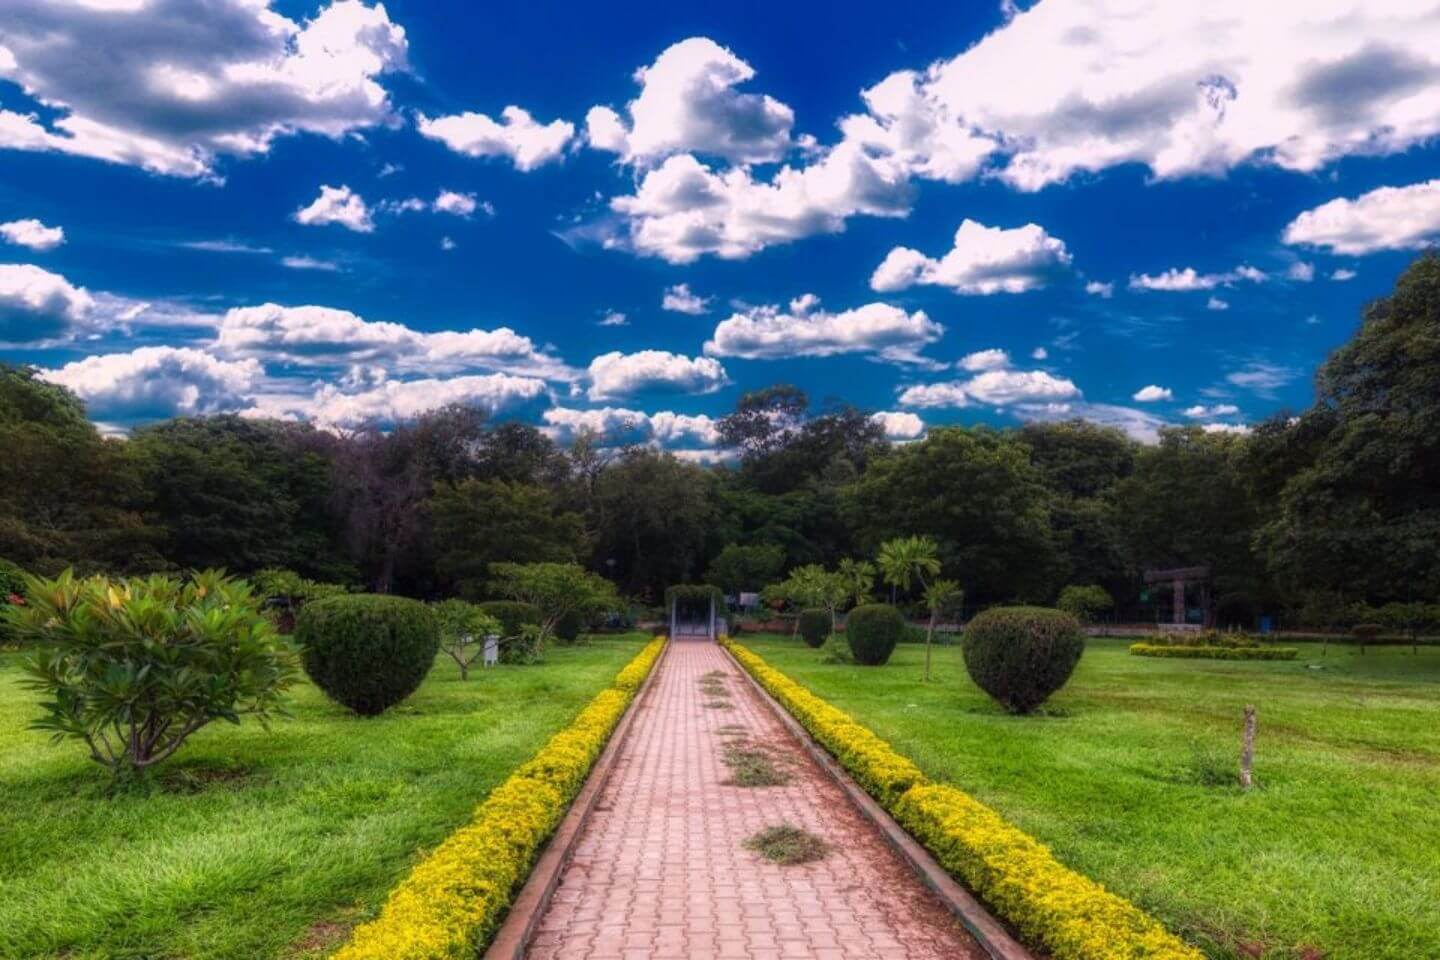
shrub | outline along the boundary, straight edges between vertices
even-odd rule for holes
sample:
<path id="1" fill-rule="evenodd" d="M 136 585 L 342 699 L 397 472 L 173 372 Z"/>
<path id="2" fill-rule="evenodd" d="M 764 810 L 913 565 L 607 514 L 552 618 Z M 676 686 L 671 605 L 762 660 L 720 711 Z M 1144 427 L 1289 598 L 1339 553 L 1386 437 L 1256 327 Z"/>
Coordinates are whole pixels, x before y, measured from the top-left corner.
<path id="1" fill-rule="evenodd" d="M 579 611 L 570 611 L 560 618 L 557 622 L 554 629 L 555 636 L 562 642 L 568 644 L 577 641 L 587 622 L 586 616 Z"/>
<path id="2" fill-rule="evenodd" d="M 829 613 L 825 610 L 816 608 L 810 608 L 801 611 L 799 615 L 799 631 L 805 643 L 812 648 L 820 648 L 824 643 L 826 638 L 831 632 L 831 621 Z"/>
<path id="3" fill-rule="evenodd" d="M 476 605 L 460 599 L 452 598 L 432 605 L 431 609 L 437 624 L 440 648 L 457 663 L 462 681 L 468 678 L 468 673 L 475 660 L 483 656 L 485 638 L 492 635 L 498 637 L 501 629 L 499 622 L 479 609 Z"/>
<path id="4" fill-rule="evenodd" d="M 1293 660 L 1298 654 L 1298 648 L 1287 647 L 1233 646 L 1154 644 L 1134 643 L 1129 648 L 1130 654 L 1139 656 L 1228 660 Z"/>
<path id="5" fill-rule="evenodd" d="M 1113 608 L 1114 602 L 1109 593 L 1098 585 L 1070 585 L 1063 588 L 1056 603 L 1057 608 L 1070 614 L 1082 623 L 1092 622 L 1101 614 Z"/>
<path id="6" fill-rule="evenodd" d="M 1010 607 L 989 609 L 972 619 L 966 628 L 963 651 L 967 671 L 978 686 L 1009 711 L 1019 714 L 1030 713 L 1068 681 L 1083 653 L 1084 641 L 1078 621 L 1070 614 L 1058 610 L 1033 607 Z"/>
<path id="7" fill-rule="evenodd" d="M 833 634 L 825 640 L 820 650 L 822 657 L 822 661 L 826 663 L 854 665 L 855 660 L 848 641 L 846 637 L 840 634 Z"/>
<path id="8" fill-rule="evenodd" d="M 55 580 L 34 579 L 27 583 L 27 604 L 7 607 L 6 618 L 20 639 L 44 644 L 27 668 L 31 686 L 41 691 L 44 713 L 34 726 L 51 731 L 55 739 L 83 740 L 93 758 L 117 777 L 131 776 L 171 756 L 195 732 L 217 718 L 236 723 L 247 713 L 265 721 L 296 676 L 293 654 L 262 613 L 247 584 L 212 570 L 196 574 L 188 581 L 162 576 L 127 580 L 77 579 L 68 570 Z"/>
<path id="9" fill-rule="evenodd" d="M 302 663 L 307 674 L 331 699 L 361 715 L 377 715 L 414 693 L 431 668 L 439 649 L 438 627 L 431 611 L 420 601 L 385 595 L 346 595 L 327 598 L 307 604 L 298 615 L 294 637 L 302 649 Z"/>
<path id="10" fill-rule="evenodd" d="M 846 637 L 856 664 L 875 666 L 886 664 L 906 629 L 904 619 L 894 607 L 884 604 L 869 604 L 856 607 L 847 616 Z"/>
<path id="11" fill-rule="evenodd" d="M 17 565 L 0 557 L 0 613 L 9 605 L 23 605 L 26 587 L 24 571 Z M 13 634 L 6 617 L 0 614 L 0 649 L 4 649 L 13 642 Z"/>
<path id="12" fill-rule="evenodd" d="M 541 615 L 539 608 L 532 604 L 518 601 L 499 600 L 485 602 L 475 605 L 479 611 L 493 618 L 500 623 L 502 639 L 518 636 L 523 626 L 527 624 L 539 625 Z"/>

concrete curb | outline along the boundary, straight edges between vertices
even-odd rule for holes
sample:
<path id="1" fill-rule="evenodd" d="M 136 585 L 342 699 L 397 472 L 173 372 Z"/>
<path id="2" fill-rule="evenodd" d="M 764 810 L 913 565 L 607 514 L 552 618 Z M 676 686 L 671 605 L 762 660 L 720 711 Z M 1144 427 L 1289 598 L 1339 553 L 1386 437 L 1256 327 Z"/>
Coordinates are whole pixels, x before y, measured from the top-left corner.
<path id="1" fill-rule="evenodd" d="M 560 877 L 605 785 L 612 773 L 635 716 L 647 696 L 669 653 L 672 641 L 668 640 L 591 770 L 585 782 L 533 868 L 526 882 L 511 905 L 505 919 L 484 955 L 484 960 L 521 960 L 559 884 Z"/>
<path id="2" fill-rule="evenodd" d="M 770 695 L 729 650 L 725 649 L 727 655 L 760 698 L 815 761 L 840 787 L 860 813 L 877 827 L 887 842 L 951 911 L 993 960 L 1038 960 L 1032 953 L 966 889 L 962 886 L 864 790 L 783 706 Z"/>

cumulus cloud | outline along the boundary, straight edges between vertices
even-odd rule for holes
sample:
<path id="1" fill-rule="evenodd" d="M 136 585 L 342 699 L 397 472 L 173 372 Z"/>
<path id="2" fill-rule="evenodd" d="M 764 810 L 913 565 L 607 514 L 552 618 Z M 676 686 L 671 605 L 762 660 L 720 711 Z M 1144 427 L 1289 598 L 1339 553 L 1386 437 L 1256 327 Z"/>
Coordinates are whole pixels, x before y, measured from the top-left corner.
<path id="1" fill-rule="evenodd" d="M 96 355 L 41 373 L 44 378 L 72 389 L 86 404 L 89 415 L 95 420 L 126 424 L 179 416 L 209 414 L 239 409 L 248 404 L 264 373 L 259 363 L 252 359 L 225 361 L 198 349 L 161 346 L 140 348 L 128 353 Z"/>
<path id="2" fill-rule="evenodd" d="M 1085 293 L 1103 298 L 1108 299 L 1113 296 L 1114 288 L 1114 284 L 1109 282 L 1090 281 L 1085 284 Z"/>
<path id="3" fill-rule="evenodd" d="M 1142 443 L 1153 444 L 1158 442 L 1160 429 L 1166 425 L 1164 419 L 1149 412 L 1119 405 L 1083 402 L 1020 404 L 1014 408 L 1015 414 L 1023 420 L 1047 422 L 1064 420 L 1081 419 L 1122 430 L 1132 438 Z"/>
<path id="4" fill-rule="evenodd" d="M 366 233 L 374 231 L 374 223 L 370 211 L 363 198 L 345 185 L 337 187 L 322 184 L 318 197 L 308 205 L 300 208 L 293 215 L 293 220 L 303 225 L 316 225 L 337 224 L 353 231 Z"/>
<path id="5" fill-rule="evenodd" d="M 1240 412 L 1238 407 L 1232 404 L 1218 404 L 1213 406 L 1199 405 L 1192 406 L 1182 411 L 1183 415 L 1192 419 L 1207 419 L 1213 417 L 1217 417 L 1234 415 Z"/>
<path id="6" fill-rule="evenodd" d="M 1033 349 L 1030 355 L 1033 360 L 1042 361 L 1048 359 L 1048 351 L 1044 346 L 1039 346 Z"/>
<path id="7" fill-rule="evenodd" d="M 478 206 L 475 194 L 452 191 L 442 189 L 438 194 L 432 205 L 433 211 L 464 217 L 471 217 Z"/>
<path id="8" fill-rule="evenodd" d="M 563 380 L 573 379 L 578 373 L 549 351 L 537 347 L 532 340 L 505 326 L 492 330 L 420 332 L 398 323 L 367 320 L 349 311 L 314 305 L 290 307 L 268 303 L 228 310 L 221 318 L 215 344 L 217 351 L 230 356 L 244 356 L 303 367 L 330 367 L 375 361 L 412 371 L 457 371 L 481 369 L 529 377 Z"/>
<path id="9" fill-rule="evenodd" d="M 1321 247 L 1338 254 L 1362 255 L 1385 250 L 1419 249 L 1440 240 L 1440 178 L 1404 187 L 1382 187 L 1353 199 L 1337 198 L 1298 215 L 1284 230 L 1283 239 L 1286 244 Z"/>
<path id="10" fill-rule="evenodd" d="M 451 150 L 470 157 L 507 157 L 517 170 L 527 172 L 561 158 L 575 131 L 573 124 L 559 119 L 546 124 L 538 123 L 526 110 L 512 105 L 504 108 L 499 122 L 485 114 L 472 112 L 432 118 L 421 115 L 417 117 L 417 128 L 423 136 L 442 142 Z"/>
<path id="11" fill-rule="evenodd" d="M 921 311 L 911 312 L 879 301 L 835 313 L 820 309 L 813 293 L 792 300 L 788 309 L 773 305 L 743 308 L 719 323 L 704 347 L 705 355 L 754 359 L 776 359 L 800 356 L 820 357 L 851 353 L 870 353 L 888 361 L 934 366 L 933 362 L 919 356 L 919 350 L 941 338 L 944 328 Z"/>
<path id="12" fill-rule="evenodd" d="M 1080 391 L 1072 381 L 1041 371 L 1024 371 L 992 368 L 967 380 L 912 386 L 901 391 L 899 401 L 902 405 L 921 408 L 968 407 L 973 402 L 995 406 L 1062 402 L 1080 396 Z"/>
<path id="13" fill-rule="evenodd" d="M 1297 282 L 1312 282 L 1315 276 L 1315 268 L 1312 263 L 1297 260 L 1288 267 L 1285 274 L 1286 279 Z"/>
<path id="14" fill-rule="evenodd" d="M 31 343 L 48 340 L 72 333 L 90 320 L 96 304 L 95 299 L 83 288 L 74 286 L 63 276 L 30 264 L 0 264 L 0 342 Z"/>
<path id="15" fill-rule="evenodd" d="M 69 153 L 143 168 L 163 174 L 193 177 L 212 175 L 217 156 L 265 153 L 276 138 L 302 131 L 337 138 L 361 128 L 394 121 L 390 100 L 376 78 L 405 64 L 406 31 L 389 20 L 384 5 L 336 0 L 302 25 L 272 10 L 267 0 L 213 0 L 199 7 L 191 0 L 151 0 L 145 3 L 55 3 L 50 0 L 9 0 L 0 7 L 0 79 L 13 81 L 51 117 L 0 109 L 0 147 Z M 103 51 L 103 56 L 75 53 Z"/>
<path id="16" fill-rule="evenodd" d="M 1137 402 L 1147 403 L 1173 400 L 1173 391 L 1169 388 L 1153 385 L 1147 385 L 1136 392 L 1131 399 Z"/>
<path id="17" fill-rule="evenodd" d="M 962 294 L 1020 293 L 1045 286 L 1051 279 L 1067 270 L 1072 259 L 1064 243 L 1033 223 L 1014 229 L 993 228 L 966 218 L 955 233 L 953 248 L 940 259 L 933 259 L 912 248 L 900 247 L 893 248 L 870 278 L 871 289 L 885 292 L 901 290 L 917 285 L 940 285 Z"/>
<path id="18" fill-rule="evenodd" d="M 1345 268 L 1339 268 L 1330 273 L 1330 280 L 1337 282 L 1345 282 L 1353 279 L 1358 275 L 1356 270 Z"/>
<path id="19" fill-rule="evenodd" d="M 622 312 L 613 310 L 607 312 L 597 324 L 603 327 L 615 327 L 628 325 L 628 319 L 626 314 Z"/>
<path id="20" fill-rule="evenodd" d="M 64 243 L 64 228 L 47 226 L 37 219 L 30 218 L 0 223 L 0 235 L 6 242 L 41 251 L 50 250 Z"/>
<path id="21" fill-rule="evenodd" d="M 661 305 L 664 310 L 692 315 L 702 315 L 708 312 L 711 298 L 704 298 L 692 292 L 687 283 L 680 283 L 667 288 L 664 292 Z"/>
<path id="22" fill-rule="evenodd" d="M 495 374 L 409 380 L 385 380 L 367 389 L 350 392 L 333 385 L 323 385 L 310 396 L 262 396 L 249 412 L 253 415 L 285 417 L 310 420 L 324 428 L 354 427 L 371 423 L 386 426 L 412 419 L 428 411 L 452 404 L 461 404 L 484 410 L 490 414 L 536 412 L 548 404 L 551 394 L 543 379 Z"/>
<path id="23" fill-rule="evenodd" d="M 922 418 L 913 413 L 885 411 L 873 414 L 870 419 L 880 425 L 884 431 L 886 438 L 890 440 L 911 440 L 919 438 L 925 431 L 926 425 Z"/>
<path id="24" fill-rule="evenodd" d="M 970 372 L 978 372 L 991 369 L 1002 369 L 1010 366 L 1011 361 L 1009 355 L 1005 350 L 993 348 L 970 353 L 959 361 L 959 366 L 963 369 Z"/>
<path id="25" fill-rule="evenodd" d="M 1253 392 L 1262 397 L 1270 397 L 1279 388 L 1293 381 L 1299 373 L 1295 369 L 1261 361 L 1254 361 L 1237 370 L 1226 375 L 1226 382 L 1233 386 Z"/>
<path id="26" fill-rule="evenodd" d="M 660 350 L 644 350 L 630 354 L 614 351 L 595 357 L 587 368 L 590 384 L 587 395 L 591 401 L 602 401 L 620 398 L 644 392 L 698 394 L 717 392 L 731 381 L 719 361 L 706 357 L 692 358 Z"/>
<path id="27" fill-rule="evenodd" d="M 1206 434 L 1224 434 L 1247 435 L 1253 431 L 1249 425 L 1228 423 L 1207 423 L 1200 426 Z"/>
<path id="28" fill-rule="evenodd" d="M 587 140 L 593 148 L 617 153 L 628 163 L 645 164 L 680 152 L 712 155 L 743 164 L 779 160 L 790 148 L 793 113 L 789 107 L 767 95 L 737 92 L 735 88 L 755 77 L 754 68 L 727 49 L 706 37 L 692 37 L 674 44 L 662 52 L 653 64 L 636 70 L 635 81 L 641 87 L 639 95 L 626 106 L 628 121 L 612 108 L 597 105 L 587 113 Z"/>
<path id="29" fill-rule="evenodd" d="M 714 420 L 706 415 L 691 416 L 665 411 L 649 414 L 629 409 L 610 407 L 582 410 L 557 406 L 545 411 L 541 418 L 558 440 L 568 442 L 584 429 L 598 434 L 608 446 L 651 443 L 667 446 L 689 444 L 712 446 L 719 442 L 718 430 Z"/>
<path id="30" fill-rule="evenodd" d="M 1242 264 L 1229 272 L 1203 274 L 1190 267 L 1172 268 L 1156 275 L 1145 274 L 1131 275 L 1128 286 L 1133 290 L 1175 292 L 1187 292 L 1202 291 L 1231 286 L 1242 280 L 1261 284 L 1269 279 L 1268 274 L 1252 266 Z"/>
<path id="31" fill-rule="evenodd" d="M 1227 301 L 1215 296 L 1211 296 L 1207 301 L 1206 308 L 1212 311 L 1224 311 L 1229 309 L 1230 305 Z"/>

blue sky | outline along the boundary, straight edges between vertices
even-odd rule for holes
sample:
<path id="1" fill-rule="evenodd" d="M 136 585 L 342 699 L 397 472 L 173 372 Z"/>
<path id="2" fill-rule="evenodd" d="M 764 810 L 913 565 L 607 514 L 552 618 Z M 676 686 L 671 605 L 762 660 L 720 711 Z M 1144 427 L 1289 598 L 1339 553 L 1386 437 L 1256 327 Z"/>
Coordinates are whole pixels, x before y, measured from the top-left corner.
<path id="1" fill-rule="evenodd" d="M 880 412 L 897 440 L 939 423 L 1090 417 L 1148 439 L 1163 422 L 1231 428 L 1312 399 L 1311 374 L 1413 256 L 1440 236 L 1440 15 L 1432 2 L 1118 3 L 823 5 L 608 5 L 120 0 L 13 0 L 0 11 L 0 358 L 34 363 L 79 393 L 109 430 L 179 414 L 231 411 L 311 419 L 331 427 L 397 419 L 457 399 L 543 425 L 561 439 L 582 426 L 711 458 L 714 422 L 743 391 L 782 381 Z"/>

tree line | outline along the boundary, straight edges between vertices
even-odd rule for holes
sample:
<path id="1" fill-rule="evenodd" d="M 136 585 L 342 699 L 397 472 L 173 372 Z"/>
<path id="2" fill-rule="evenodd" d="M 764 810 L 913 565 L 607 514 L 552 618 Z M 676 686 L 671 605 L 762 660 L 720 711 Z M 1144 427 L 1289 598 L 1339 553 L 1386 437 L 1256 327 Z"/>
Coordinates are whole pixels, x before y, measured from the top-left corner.
<path id="1" fill-rule="evenodd" d="M 984 426 L 933 427 L 923 440 L 891 445 L 867 412 L 842 403 L 814 403 L 796 387 L 780 385 L 744 395 L 718 425 L 721 441 L 737 455 L 733 464 L 705 468 L 644 446 L 614 448 L 600 435 L 582 433 L 563 446 L 527 423 L 493 422 L 473 407 L 448 406 L 392 428 L 330 433 L 302 424 L 226 415 L 172 420 L 138 428 L 125 440 L 100 435 L 76 397 L 23 365 L 0 365 L 0 557 L 42 574 L 65 569 L 127 573 L 222 567 L 237 574 L 280 566 L 310 578 L 419 597 L 491 597 L 491 563 L 578 562 L 614 581 L 626 595 L 654 604 L 670 584 L 707 581 L 729 590 L 757 589 L 797 567 L 869 556 L 894 537 L 931 536 L 938 546 L 942 577 L 957 582 L 971 606 L 1007 601 L 1052 602 L 1065 585 L 1098 584 L 1132 615 L 1140 610 L 1145 568 L 1209 564 L 1221 621 L 1243 623 L 1266 611 L 1323 625 L 1347 604 L 1440 599 L 1440 256 L 1426 254 L 1409 266 L 1391 294 L 1367 306 L 1355 336 L 1320 366 L 1311 408 L 1277 413 L 1246 434 L 1208 433 L 1195 426 L 1161 429 L 1158 444 L 1141 444 L 1114 429 L 1078 420 L 1001 429 Z"/>

